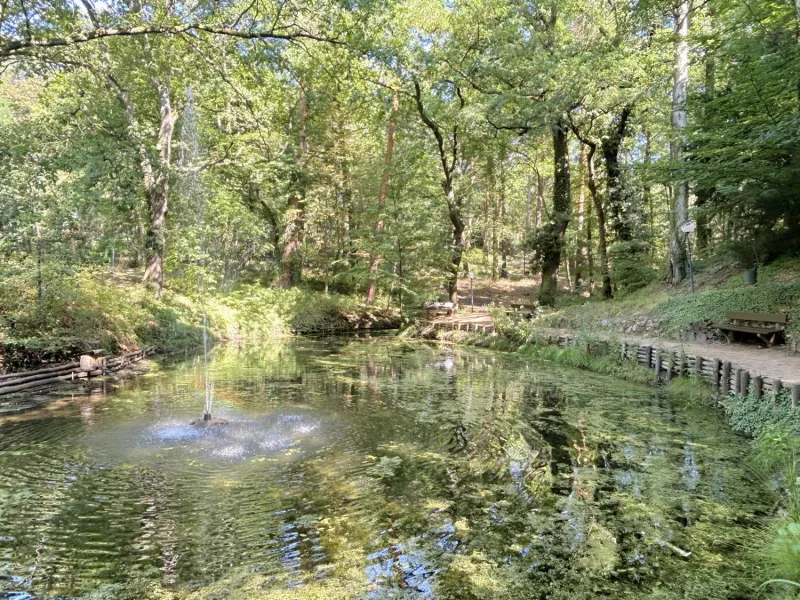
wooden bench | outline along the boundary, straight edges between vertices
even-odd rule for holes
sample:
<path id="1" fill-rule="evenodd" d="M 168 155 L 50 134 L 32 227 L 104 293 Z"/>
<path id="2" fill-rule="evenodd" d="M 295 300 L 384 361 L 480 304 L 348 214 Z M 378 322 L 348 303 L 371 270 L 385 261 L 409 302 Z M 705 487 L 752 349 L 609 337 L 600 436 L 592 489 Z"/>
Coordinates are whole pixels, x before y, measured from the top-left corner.
<path id="1" fill-rule="evenodd" d="M 729 323 L 713 325 L 726 337 L 727 343 L 732 343 L 738 333 L 753 335 L 770 346 L 784 339 L 785 327 L 788 322 L 788 314 L 782 313 L 726 312 L 726 317 Z"/>
<path id="2" fill-rule="evenodd" d="M 512 303 L 509 308 L 503 307 L 502 310 L 506 315 L 520 317 L 527 320 L 533 319 L 537 312 L 538 308 L 536 305 L 530 305 L 518 303 Z"/>
<path id="3" fill-rule="evenodd" d="M 455 309 L 453 302 L 425 302 L 422 307 L 426 314 L 430 315 L 431 313 L 436 314 L 444 314 L 448 316 L 452 315 Z"/>

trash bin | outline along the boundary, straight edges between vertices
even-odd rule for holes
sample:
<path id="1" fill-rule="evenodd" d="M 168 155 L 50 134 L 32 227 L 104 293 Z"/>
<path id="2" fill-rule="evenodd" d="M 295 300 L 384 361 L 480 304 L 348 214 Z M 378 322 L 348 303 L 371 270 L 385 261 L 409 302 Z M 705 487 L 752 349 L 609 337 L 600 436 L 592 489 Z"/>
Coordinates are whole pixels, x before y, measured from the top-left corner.
<path id="1" fill-rule="evenodd" d="M 757 266 L 753 268 L 746 270 L 744 274 L 744 280 L 745 284 L 752 285 L 756 284 L 757 280 Z"/>

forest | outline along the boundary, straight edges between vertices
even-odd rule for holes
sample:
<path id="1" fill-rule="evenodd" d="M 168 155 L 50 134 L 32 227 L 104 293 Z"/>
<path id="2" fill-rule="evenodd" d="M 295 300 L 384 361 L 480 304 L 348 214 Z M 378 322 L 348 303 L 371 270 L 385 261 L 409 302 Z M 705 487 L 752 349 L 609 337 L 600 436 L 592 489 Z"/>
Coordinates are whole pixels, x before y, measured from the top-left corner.
<path id="1" fill-rule="evenodd" d="M 439 293 L 457 302 L 457 281 L 470 271 L 488 279 L 529 276 L 541 282 L 538 303 L 552 306 L 561 292 L 609 298 L 660 280 L 678 284 L 687 278 L 687 241 L 698 259 L 726 261 L 750 268 L 796 251 L 800 243 L 800 3 L 770 0 L 736 3 L 719 0 L 667 2 L 479 0 L 469 2 L 309 0 L 204 2 L 119 2 L 6 0 L 0 11 L 0 266 L 4 281 L 3 313 L 18 312 L 61 288 L 64 278 L 91 269 L 133 270 L 159 298 L 165 289 L 227 293 L 250 284 L 337 292 L 396 306 L 416 304 Z M 680 227 L 690 219 L 697 225 L 690 241 Z"/>

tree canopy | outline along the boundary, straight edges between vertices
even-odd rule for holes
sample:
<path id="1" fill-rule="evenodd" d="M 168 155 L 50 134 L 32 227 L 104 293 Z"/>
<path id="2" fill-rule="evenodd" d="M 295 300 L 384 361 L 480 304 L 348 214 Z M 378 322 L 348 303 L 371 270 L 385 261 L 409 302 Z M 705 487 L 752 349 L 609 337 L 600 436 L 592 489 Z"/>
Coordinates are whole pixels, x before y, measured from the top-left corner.
<path id="1" fill-rule="evenodd" d="M 370 302 L 413 303 L 441 292 L 458 302 L 458 280 L 469 270 L 491 277 L 527 276 L 541 279 L 540 302 L 551 305 L 564 290 L 609 297 L 662 277 L 679 284 L 686 275 L 686 236 L 679 229 L 690 218 L 698 225 L 692 240 L 702 261 L 723 256 L 749 267 L 798 249 L 800 234 L 800 5 L 785 1 L 761 0 L 740 4 L 723 1 L 514 0 L 371 2 L 320 0 L 197 2 L 10 0 L 0 7 L 0 267 L 5 273 L 41 283 L 66 271 L 110 264 L 140 269 L 158 295 L 167 286 L 192 287 L 200 280 L 226 291 L 245 283 L 316 287 L 364 295 Z"/>

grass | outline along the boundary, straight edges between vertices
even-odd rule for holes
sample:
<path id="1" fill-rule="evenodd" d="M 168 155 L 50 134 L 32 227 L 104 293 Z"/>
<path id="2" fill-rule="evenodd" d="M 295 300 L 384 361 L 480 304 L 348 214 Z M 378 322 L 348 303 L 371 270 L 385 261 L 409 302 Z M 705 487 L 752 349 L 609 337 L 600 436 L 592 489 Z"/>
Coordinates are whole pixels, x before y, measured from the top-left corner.
<path id="1" fill-rule="evenodd" d="M 786 257 L 760 269 L 758 283 L 754 286 L 744 284 L 743 271 L 708 267 L 697 274 L 697 292 L 692 294 L 686 285 L 674 288 L 663 283 L 655 283 L 629 294 L 619 296 L 613 300 L 586 299 L 578 305 L 571 296 L 562 306 L 538 319 L 539 326 L 589 330 L 599 327 L 601 320 L 618 318 L 627 319 L 643 316 L 660 319 L 662 333 L 675 337 L 689 324 L 704 319 L 723 320 L 727 311 L 786 312 L 795 315 L 800 314 L 800 259 Z M 800 320 L 796 319 L 788 327 L 789 336 L 800 336 Z"/>
<path id="2" fill-rule="evenodd" d="M 205 309 L 210 335 L 217 339 L 276 338 L 297 330 L 346 329 L 356 323 L 363 326 L 366 322 L 384 324 L 398 318 L 392 311 L 366 306 L 357 298 L 335 294 L 328 295 L 303 289 L 276 289 L 253 285 L 243 287 L 229 294 L 210 292 L 204 297 L 168 289 L 160 301 L 135 277 L 122 277 L 106 271 L 85 270 L 72 274 L 50 275 L 40 299 L 29 278 L 7 279 L 7 293 L 0 298 L 0 349 L 4 351 L 7 366 L 13 363 L 16 355 L 34 355 L 43 363 L 93 348 L 103 348 L 112 352 L 150 345 L 162 351 L 171 351 L 199 345 L 202 341 L 202 316 Z"/>

